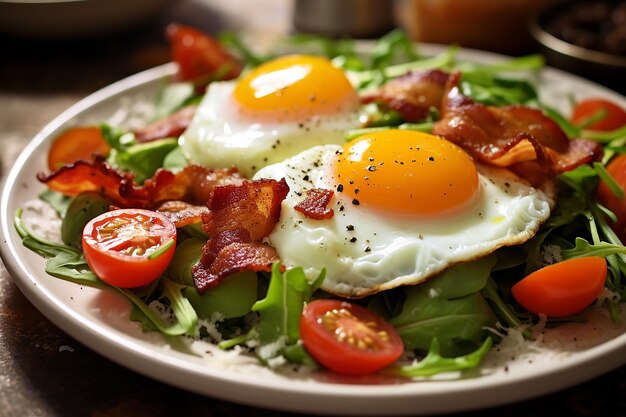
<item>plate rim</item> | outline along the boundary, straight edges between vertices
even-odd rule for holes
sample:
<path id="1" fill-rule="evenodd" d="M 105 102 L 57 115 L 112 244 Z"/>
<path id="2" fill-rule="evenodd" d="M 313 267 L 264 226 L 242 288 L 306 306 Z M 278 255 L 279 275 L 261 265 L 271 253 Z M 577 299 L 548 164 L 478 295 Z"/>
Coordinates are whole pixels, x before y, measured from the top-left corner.
<path id="1" fill-rule="evenodd" d="M 104 100 L 116 96 L 122 96 L 132 88 L 139 88 L 172 74 L 176 64 L 168 63 L 130 76 L 101 89 L 79 101 L 50 121 L 25 147 L 10 170 L 3 183 L 0 210 L 5 244 L 0 246 L 0 254 L 7 269 L 16 285 L 35 307 L 57 326 L 80 342 L 107 358 L 137 372 L 165 383 L 197 393 L 255 406 L 299 412 L 359 414 L 365 413 L 414 414 L 419 403 L 418 413 L 464 411 L 495 406 L 525 399 L 562 389 L 594 377 L 626 363 L 626 333 L 590 349 L 577 353 L 573 364 L 570 358 L 551 369 L 552 383 L 550 387 L 529 383 L 546 377 L 532 374 L 501 381 L 495 386 L 482 384 L 484 377 L 443 382 L 417 382 L 398 385 L 372 385 L 323 383 L 302 385 L 301 380 L 279 387 L 262 385 L 263 378 L 210 368 L 203 371 L 192 369 L 188 361 L 150 350 L 132 340 L 125 339 L 119 330 L 103 328 L 102 324 L 94 325 L 54 296 L 19 257 L 17 247 L 22 247 L 13 227 L 13 214 L 7 211 L 18 183 L 21 168 L 49 140 L 52 133 Z M 622 102 L 626 99 L 613 91 L 572 74 L 552 68 L 546 68 L 541 71 L 553 72 L 568 79 L 591 85 L 597 90 Z M 505 59 L 503 55 L 463 48 L 460 57 L 476 55 L 490 59 Z M 208 377 L 221 382 L 210 392 L 195 385 Z M 252 398 L 241 396 L 237 390 L 243 387 L 256 390 L 260 394 Z M 188 377 L 188 382 L 168 380 L 172 372 L 181 372 Z M 442 50 L 443 46 L 420 44 L 420 49 L 435 53 Z M 527 390 L 521 393 L 512 393 L 511 386 L 526 382 Z M 581 374 L 575 371 L 582 366 L 594 365 L 592 371 Z M 393 411 L 383 404 L 387 400 L 396 400 Z M 327 392 L 328 386 L 341 387 L 340 392 Z M 480 394 L 489 391 L 491 400 L 486 402 Z M 344 401 L 348 397 L 362 402 L 355 409 L 353 401 Z M 451 393 L 459 398 L 454 404 L 449 401 Z M 447 384 L 447 390 L 439 390 L 441 383 Z M 302 401 L 315 405 L 302 407 Z M 448 400 L 442 403 L 434 400 L 439 398 Z M 427 394 L 429 401 L 423 401 Z"/>

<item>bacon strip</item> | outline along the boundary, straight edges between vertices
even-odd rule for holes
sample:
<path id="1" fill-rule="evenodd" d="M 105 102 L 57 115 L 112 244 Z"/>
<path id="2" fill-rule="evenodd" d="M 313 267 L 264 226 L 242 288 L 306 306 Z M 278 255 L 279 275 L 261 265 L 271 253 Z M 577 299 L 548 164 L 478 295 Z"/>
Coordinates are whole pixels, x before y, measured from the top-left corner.
<path id="1" fill-rule="evenodd" d="M 239 185 L 229 185 L 216 187 L 208 204 L 209 212 L 203 216 L 203 228 L 211 238 L 204 244 L 202 260 L 191 270 L 198 293 L 203 293 L 209 288 L 218 284 L 229 275 L 243 270 L 258 271 L 271 271 L 272 263 L 280 260 L 274 248 L 262 242 L 271 232 L 279 220 L 282 202 L 290 189 L 285 180 L 262 179 L 253 181 L 246 181 Z"/>
<path id="2" fill-rule="evenodd" d="M 327 207 L 335 193 L 331 190 L 316 188 L 312 188 L 307 191 L 305 199 L 297 204 L 294 209 L 304 214 L 306 217 L 317 220 L 330 219 L 334 216 L 334 210 Z"/>
<path id="3" fill-rule="evenodd" d="M 151 123 L 144 127 L 134 131 L 135 136 L 137 143 L 143 143 L 165 138 L 175 138 L 179 136 L 184 132 L 191 122 L 195 114 L 196 106 L 191 105 L 182 108 L 179 110 L 164 118 Z"/>
<path id="4" fill-rule="evenodd" d="M 537 109 L 515 105 L 499 107 L 486 106 L 475 102 L 462 94 L 459 87 L 460 73 L 456 72 L 449 77 L 441 109 L 442 119 L 434 125 L 433 132 L 462 147 L 478 161 L 488 164 L 507 167 L 536 185 L 553 176 L 601 158 L 602 148 L 598 143 L 582 139 L 570 140 L 555 122 Z"/>
<path id="5" fill-rule="evenodd" d="M 181 201 L 169 201 L 160 205 L 156 210 L 157 211 L 165 215 L 168 219 L 174 223 L 177 228 L 181 228 L 188 225 L 202 222 L 202 216 L 208 214 L 208 208 L 205 206 L 194 205 Z"/>
<path id="6" fill-rule="evenodd" d="M 428 115 L 431 107 L 439 108 L 445 92 L 445 87 L 449 74 L 443 71 L 435 69 L 434 70 L 418 71 L 413 71 L 391 80 L 386 83 L 378 90 L 361 98 L 364 103 L 376 102 L 385 106 L 389 109 L 398 112 L 405 121 L 410 122 L 416 122 L 425 119 Z"/>
<path id="7" fill-rule="evenodd" d="M 38 180 L 47 185 L 51 190 L 56 191 L 68 196 L 72 196 L 89 191 L 99 192 L 113 204 L 120 207 L 153 208 L 166 201 L 177 200 L 184 201 L 192 204 L 203 205 L 210 199 L 213 189 L 217 186 L 232 183 L 240 183 L 244 179 L 233 169 L 224 169 L 212 170 L 196 165 L 189 165 L 176 174 L 168 170 L 160 169 L 141 186 L 134 181 L 132 174 L 122 172 L 111 167 L 102 156 L 94 156 L 93 161 L 78 161 L 73 164 L 67 165 L 48 175 L 40 172 L 37 176 Z"/>

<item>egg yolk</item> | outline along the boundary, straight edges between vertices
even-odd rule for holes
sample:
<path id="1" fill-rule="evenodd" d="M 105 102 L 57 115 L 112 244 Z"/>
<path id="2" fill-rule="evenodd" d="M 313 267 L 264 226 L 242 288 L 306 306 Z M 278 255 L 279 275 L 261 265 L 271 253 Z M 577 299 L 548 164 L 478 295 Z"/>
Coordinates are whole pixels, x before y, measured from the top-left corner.
<path id="1" fill-rule="evenodd" d="M 255 119 L 289 120 L 308 118 L 315 115 L 330 115 L 355 109 L 359 106 L 359 100 L 356 92 L 342 70 L 335 68 L 327 58 L 302 55 L 292 55 L 279 58 L 261 65 L 248 73 L 237 84 L 234 91 L 234 98 L 242 115 Z"/>
<path id="2" fill-rule="evenodd" d="M 439 214 L 446 214 L 459 210 L 475 201 L 479 188 L 478 173 L 472 160 L 461 148 L 439 137 L 421 132 L 397 130 L 389 130 L 363 135 L 349 142 L 337 153 L 333 166 L 334 179 L 337 184 L 337 191 L 352 199 L 352 204 L 359 205 L 378 211 L 404 216 L 427 216 Z"/>

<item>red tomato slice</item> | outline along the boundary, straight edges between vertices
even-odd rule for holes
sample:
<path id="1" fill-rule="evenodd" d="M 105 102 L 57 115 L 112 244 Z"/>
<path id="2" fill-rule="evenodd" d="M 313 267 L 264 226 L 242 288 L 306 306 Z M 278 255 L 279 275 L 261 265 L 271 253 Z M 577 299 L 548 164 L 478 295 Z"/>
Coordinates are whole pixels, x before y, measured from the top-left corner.
<path id="1" fill-rule="evenodd" d="M 607 273 L 606 259 L 599 257 L 585 257 L 583 258 L 574 258 L 551 265 L 538 270 L 524 278 L 512 287 L 511 291 L 514 298 L 522 307 L 535 314 L 544 314 L 550 317 L 562 317 L 572 315 L 580 312 L 591 304 L 598 296 L 604 286 Z"/>
<path id="2" fill-rule="evenodd" d="M 141 209 L 120 209 L 105 213 L 92 219 L 83 229 L 82 244 L 84 255 L 92 271 L 102 280 L 111 285 L 123 288 L 132 288 L 145 285 L 157 279 L 167 268 L 174 254 L 176 239 L 176 226 L 163 215 L 159 213 Z"/>
<path id="3" fill-rule="evenodd" d="M 570 121 L 575 125 L 579 126 L 584 124 L 593 117 L 601 112 L 606 113 L 602 119 L 592 123 L 583 128 L 591 130 L 609 131 L 614 130 L 626 125 L 626 111 L 618 105 L 606 99 L 594 98 L 582 100 L 576 104 Z"/>
<path id="4" fill-rule="evenodd" d="M 403 342 L 393 326 L 385 322 L 381 317 L 361 306 L 337 300 L 317 300 L 310 303 L 305 307 L 301 318 L 300 329 L 302 342 L 305 348 L 316 360 L 329 369 L 338 373 L 349 375 L 363 375 L 375 372 L 396 361 L 402 354 L 404 350 Z"/>
<path id="5" fill-rule="evenodd" d="M 239 75 L 243 67 L 218 41 L 206 34 L 192 27 L 175 24 L 170 24 L 167 29 L 167 36 L 170 43 L 173 59 L 178 65 L 177 80 L 182 81 L 195 81 L 202 80 L 207 81 L 215 75 L 225 71 L 222 75 L 224 79 L 233 79 Z"/>
<path id="6" fill-rule="evenodd" d="M 626 197 L 618 198 L 603 181 L 600 181 L 596 191 L 596 197 L 599 202 L 610 210 L 616 215 L 617 219 L 616 223 L 611 222 L 611 226 L 622 242 L 626 242 Z M 611 175 L 622 190 L 626 190 L 626 154 L 622 154 L 611 160 L 607 166 L 607 172 Z"/>
<path id="7" fill-rule="evenodd" d="M 103 137 L 100 128 L 95 126 L 89 126 L 87 127 L 74 127 L 67 130 L 55 138 L 48 153 L 48 168 L 52 171 L 56 170 L 65 165 L 81 160 L 91 160 L 93 154 L 98 154 L 106 156 L 110 153 L 110 147 Z"/>

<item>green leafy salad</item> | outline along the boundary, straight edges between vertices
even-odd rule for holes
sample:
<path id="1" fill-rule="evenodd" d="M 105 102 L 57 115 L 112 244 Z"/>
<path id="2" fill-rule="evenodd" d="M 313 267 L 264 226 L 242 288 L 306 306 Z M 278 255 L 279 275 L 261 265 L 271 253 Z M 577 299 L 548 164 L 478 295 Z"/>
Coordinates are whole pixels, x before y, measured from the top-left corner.
<path id="1" fill-rule="evenodd" d="M 571 96 L 572 110 L 554 109 L 541 101 L 535 81 L 544 64 L 540 56 L 528 56 L 487 63 L 463 62 L 454 45 L 435 56 L 425 56 L 402 32 L 394 31 L 373 43 L 365 54 L 355 42 L 300 35 L 288 39 L 289 47 L 304 53 L 286 58 L 252 52 L 234 34 L 224 34 L 219 42 L 192 28 L 176 26 L 167 30 L 178 71 L 155 98 L 153 119 L 135 130 L 105 122 L 96 128 L 72 127 L 73 141 L 95 151 L 87 137 L 99 142 L 98 157 L 72 155 L 69 145 L 55 139 L 49 155 L 50 172 L 38 176 L 48 187 L 40 196 L 62 219 L 58 243 L 36 235 L 18 211 L 14 224 L 26 247 L 46 258 L 46 274 L 76 283 L 115 291 L 133 303 L 129 319 L 138 322 L 144 331 L 214 344 L 225 350 L 237 349 L 278 371 L 287 366 L 351 375 L 382 373 L 411 379 L 475 368 L 513 332 L 531 343 L 539 336 L 532 329 L 586 322 L 589 310 L 600 311 L 616 329 L 621 323 L 626 293 L 626 250 L 621 242 L 625 234 L 626 114 L 618 104 L 597 97 L 594 107 Z M 325 67 L 322 79 L 309 79 L 308 70 Z"/>

